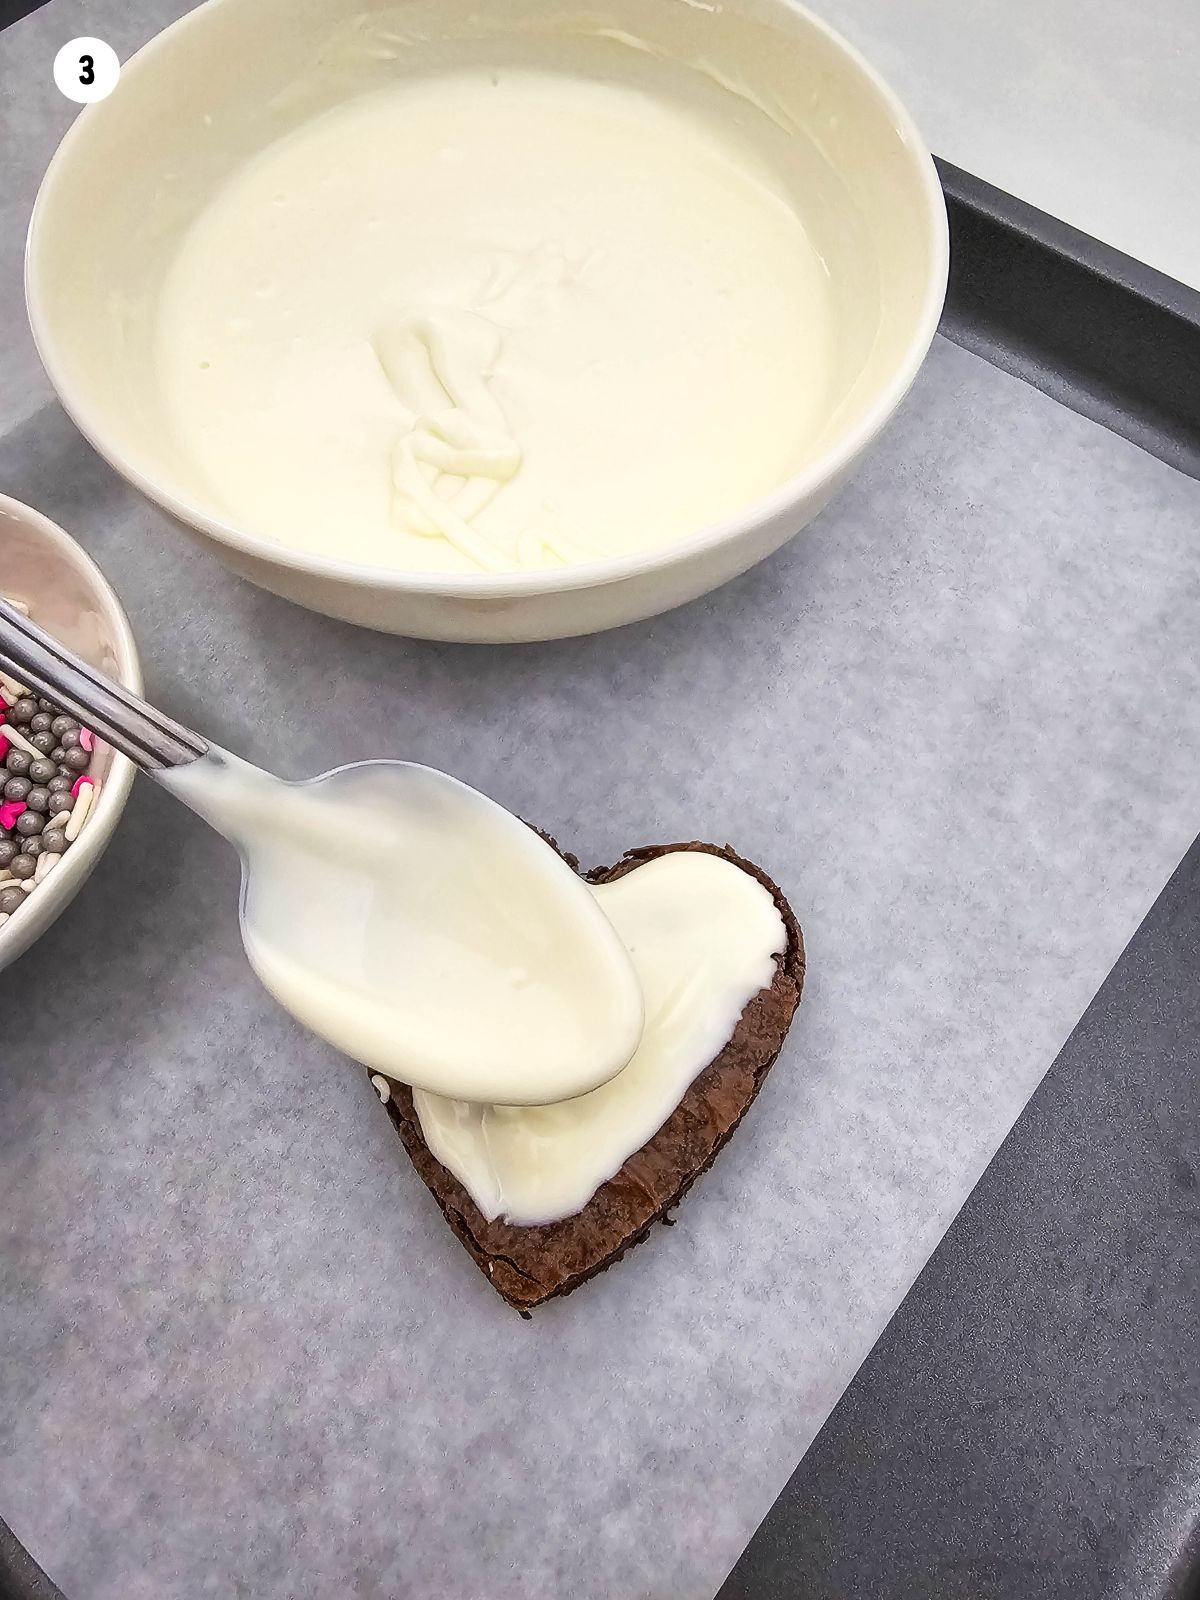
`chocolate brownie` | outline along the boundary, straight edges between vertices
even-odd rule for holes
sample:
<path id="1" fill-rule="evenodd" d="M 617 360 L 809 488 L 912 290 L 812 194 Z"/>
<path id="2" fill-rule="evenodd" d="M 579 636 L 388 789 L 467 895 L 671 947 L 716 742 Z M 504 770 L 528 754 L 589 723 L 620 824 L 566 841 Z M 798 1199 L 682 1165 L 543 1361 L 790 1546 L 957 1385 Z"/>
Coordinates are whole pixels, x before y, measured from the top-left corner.
<path id="1" fill-rule="evenodd" d="M 498 1293 L 522 1314 L 554 1297 L 564 1295 L 609 1266 L 648 1235 L 654 1222 L 665 1221 L 698 1176 L 711 1165 L 754 1099 L 778 1055 L 800 1001 L 805 971 L 805 954 L 801 930 L 781 890 L 761 870 L 726 847 L 694 842 L 632 850 L 615 866 L 586 874 L 589 883 L 612 882 L 659 856 L 679 851 L 702 851 L 724 858 L 751 875 L 771 893 L 785 924 L 788 944 L 777 958 L 774 980 L 749 1001 L 728 1043 L 692 1083 L 675 1111 L 649 1142 L 632 1155 L 577 1214 L 549 1224 L 523 1227 L 485 1219 L 457 1179 L 436 1159 L 424 1141 L 409 1089 L 393 1083 L 386 1107 L 412 1161 L 453 1230 Z M 578 861 L 563 853 L 577 871 Z"/>

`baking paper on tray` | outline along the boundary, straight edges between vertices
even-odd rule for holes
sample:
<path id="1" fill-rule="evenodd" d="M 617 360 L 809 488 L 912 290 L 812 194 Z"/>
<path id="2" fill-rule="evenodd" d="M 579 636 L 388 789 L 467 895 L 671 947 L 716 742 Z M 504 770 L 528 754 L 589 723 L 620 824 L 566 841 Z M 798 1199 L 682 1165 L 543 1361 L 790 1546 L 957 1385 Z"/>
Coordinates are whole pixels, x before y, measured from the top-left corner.
<path id="1" fill-rule="evenodd" d="M 443 1600 L 707 1600 L 745 1544 L 1196 831 L 1200 720 L 1200 485 L 940 340 L 911 397 L 864 469 L 816 524 L 777 557 L 719 593 L 665 617 L 590 640 L 494 650 L 413 643 L 369 634 L 299 611 L 237 580 L 141 502 L 83 444 L 33 372 L 0 440 L 0 486 L 61 520 L 98 559 L 129 607 L 153 698 L 229 747 L 291 776 L 380 753 L 441 765 L 551 830 L 588 864 L 612 861 L 626 846 L 698 837 L 733 843 L 785 886 L 806 929 L 811 973 L 797 1025 L 753 1112 L 677 1216 L 609 1274 L 524 1323 L 492 1294 L 413 1173 L 365 1076 L 295 1027 L 253 983 L 237 942 L 237 864 L 220 840 L 144 781 L 98 873 L 68 915 L 0 984 L 0 1510 L 72 1600 L 253 1595 L 258 1600 L 415 1595 Z M 54 49 L 73 33 L 100 32 L 126 51 L 168 8 L 55 1 L 0 37 L 6 123 L 23 141 L 5 187 L 0 332 L 6 354 L 26 348 L 11 232 L 65 116 L 48 77 Z"/>

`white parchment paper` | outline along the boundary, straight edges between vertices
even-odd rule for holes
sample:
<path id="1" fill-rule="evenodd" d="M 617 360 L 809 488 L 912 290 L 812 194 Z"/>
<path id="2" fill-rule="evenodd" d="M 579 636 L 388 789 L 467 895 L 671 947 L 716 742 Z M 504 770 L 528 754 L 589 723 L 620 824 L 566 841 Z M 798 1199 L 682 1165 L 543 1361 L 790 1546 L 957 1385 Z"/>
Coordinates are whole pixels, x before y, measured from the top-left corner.
<path id="1" fill-rule="evenodd" d="M 0 1510 L 73 1600 L 254 1599 L 701 1600 L 713 1593 L 942 1233 L 1200 823 L 1200 486 L 941 341 L 908 402 L 866 468 L 815 526 L 772 561 L 711 598 L 655 621 L 589 640 L 495 651 L 406 643 L 312 617 L 233 579 L 128 491 L 87 449 L 34 377 L 0 444 L 0 488 L 34 503 L 77 533 L 127 601 L 157 701 L 238 751 L 292 776 L 381 752 L 444 766 L 551 830 L 588 863 L 612 861 L 627 845 L 695 837 L 731 841 L 790 892 L 810 945 L 810 983 L 789 1045 L 736 1140 L 665 1228 L 609 1274 L 525 1324 L 491 1293 L 414 1175 L 364 1076 L 295 1028 L 253 984 L 236 938 L 236 864 L 222 842 L 144 781 L 103 865 L 68 917 L 0 982 Z M 73 32 L 103 32 L 118 6 L 53 3 L 11 32 L 25 72 Z M 5 369 L 24 336 L 8 224 L 31 196 L 25 156 L 3 173 L 5 230 L 0 306 Z M 5 116 L 35 140 L 62 113 L 18 71 L 3 34 Z"/>

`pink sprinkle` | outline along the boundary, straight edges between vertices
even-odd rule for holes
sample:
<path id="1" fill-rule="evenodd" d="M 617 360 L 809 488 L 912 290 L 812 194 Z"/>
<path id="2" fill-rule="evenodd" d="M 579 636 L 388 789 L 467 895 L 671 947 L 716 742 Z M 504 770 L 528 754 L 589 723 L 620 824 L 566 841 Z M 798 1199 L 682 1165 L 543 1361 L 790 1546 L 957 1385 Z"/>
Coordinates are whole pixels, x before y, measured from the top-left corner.
<path id="1" fill-rule="evenodd" d="M 11 801 L 0 805 L 0 826 L 10 830 L 14 828 L 17 818 L 28 808 L 24 801 Z"/>
<path id="2" fill-rule="evenodd" d="M 11 748 L 10 741 L 0 732 L 0 761 L 3 761 Z"/>
<path id="3" fill-rule="evenodd" d="M 89 753 L 93 751 L 95 743 L 94 734 L 89 730 L 85 728 L 81 728 L 79 732 L 79 746 L 84 750 Z"/>
<path id="4" fill-rule="evenodd" d="M 83 785 L 94 785 L 95 781 L 90 775 L 82 774 L 74 783 L 71 791 L 73 798 L 77 798 Z"/>

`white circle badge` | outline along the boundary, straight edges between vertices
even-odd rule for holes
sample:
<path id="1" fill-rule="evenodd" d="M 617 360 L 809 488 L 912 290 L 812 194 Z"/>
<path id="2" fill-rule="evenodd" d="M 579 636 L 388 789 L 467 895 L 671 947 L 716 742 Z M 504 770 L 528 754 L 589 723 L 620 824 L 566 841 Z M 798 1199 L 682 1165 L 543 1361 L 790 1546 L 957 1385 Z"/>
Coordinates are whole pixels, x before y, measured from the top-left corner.
<path id="1" fill-rule="evenodd" d="M 89 104 L 107 97 L 116 86 L 120 73 L 120 63 L 115 51 L 104 41 L 95 37 L 81 36 L 63 45 L 54 59 L 53 74 L 56 85 L 66 98 L 80 104 Z"/>

